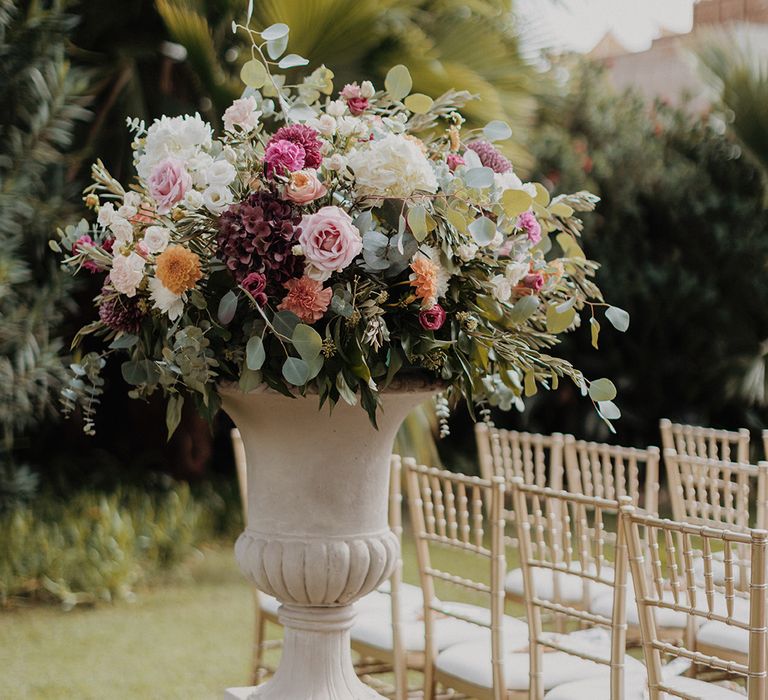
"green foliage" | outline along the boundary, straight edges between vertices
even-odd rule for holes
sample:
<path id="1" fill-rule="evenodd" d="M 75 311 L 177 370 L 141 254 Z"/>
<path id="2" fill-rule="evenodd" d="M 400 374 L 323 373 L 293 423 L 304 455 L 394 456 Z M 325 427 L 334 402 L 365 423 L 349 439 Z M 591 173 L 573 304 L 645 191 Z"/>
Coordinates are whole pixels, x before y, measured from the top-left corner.
<path id="1" fill-rule="evenodd" d="M 85 93 L 89 83 L 84 72 L 71 67 L 66 56 L 67 41 L 76 21 L 65 2 L 53 3 L 49 10 L 39 4 L 0 1 L 0 320 L 0 461 L 9 460 L 17 435 L 28 430 L 52 407 L 56 389 L 65 372 L 59 355 L 62 345 L 55 332 L 67 305 L 63 301 L 70 291 L 69 276 L 62 274 L 46 245 L 52 231 L 71 214 L 71 201 L 77 198 L 78 185 L 69 181 L 68 172 L 74 160 L 71 154 L 75 126 L 87 117 Z"/>
<path id="2" fill-rule="evenodd" d="M 728 393 L 729 387 L 742 382 L 749 359 L 759 353 L 768 332 L 768 287 L 762 283 L 768 261 L 768 215 L 762 206 L 761 174 L 730 137 L 724 136 L 716 123 L 661 104 L 649 107 L 638 94 L 614 94 L 594 66 L 571 67 L 571 78 L 560 97 L 544 105 L 533 147 L 538 160 L 539 177 L 548 178 L 553 188 L 566 190 L 588 188 L 603 198 L 597 216 L 586 222 L 584 248 L 603 265 L 597 279 L 607 298 L 632 315 L 627 334 L 613 337 L 610 348 L 601 343 L 600 355 L 588 348 L 588 329 L 583 329 L 584 341 L 569 347 L 569 355 L 585 372 L 613 377 L 618 387 L 623 418 L 617 425 L 620 441 L 641 444 L 658 444 L 657 419 L 667 416 L 706 425 L 758 425 L 764 418 L 751 413 L 743 400 Z M 537 427 L 596 434 L 594 420 L 579 410 L 577 398 L 561 394 L 556 407 L 548 403 L 532 413 Z M 607 320 L 623 327 L 627 320 L 621 312 L 612 311 Z"/>
<path id="3" fill-rule="evenodd" d="M 203 499 L 193 497 L 187 485 L 177 485 L 165 492 L 149 493 L 143 489 L 126 487 L 113 494 L 82 492 L 62 501 L 54 500 L 49 496 L 39 498 L 28 508 L 17 508 L 0 516 L 0 606 L 17 596 L 53 597 L 68 607 L 83 603 L 132 597 L 135 585 L 181 562 L 201 539 L 212 534 L 214 522 L 206 512 L 210 497 Z"/>

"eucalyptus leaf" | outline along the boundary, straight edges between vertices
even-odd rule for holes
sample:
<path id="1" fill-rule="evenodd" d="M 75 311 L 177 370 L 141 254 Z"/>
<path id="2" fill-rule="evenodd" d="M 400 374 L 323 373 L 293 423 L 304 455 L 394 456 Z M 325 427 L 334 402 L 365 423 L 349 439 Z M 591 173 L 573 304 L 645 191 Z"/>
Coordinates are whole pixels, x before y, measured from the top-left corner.
<path id="1" fill-rule="evenodd" d="M 536 203 L 544 207 L 548 206 L 550 199 L 550 195 L 548 191 L 542 184 L 538 183 L 534 183 L 537 193 L 534 199 Z"/>
<path id="2" fill-rule="evenodd" d="M 116 350 L 121 349 L 127 349 L 133 347 L 138 341 L 138 335 L 124 333 L 110 343 L 109 347 Z"/>
<path id="3" fill-rule="evenodd" d="M 247 8 L 245 25 L 248 26 L 250 23 L 253 13 L 254 5 L 253 0 L 249 0 L 248 3 Z"/>
<path id="4" fill-rule="evenodd" d="M 514 324 L 518 325 L 523 323 L 529 319 L 534 314 L 538 308 L 540 303 L 538 297 L 534 295 L 527 295 L 519 299 L 514 305 L 511 312 L 508 316 L 508 320 Z"/>
<path id="5" fill-rule="evenodd" d="M 617 420 L 621 418 L 621 412 L 618 406 L 611 401 L 600 401 L 598 404 L 598 408 L 601 415 L 608 420 Z"/>
<path id="6" fill-rule="evenodd" d="M 561 313 L 558 309 L 558 306 L 553 304 L 547 307 L 546 322 L 548 332 L 555 334 L 563 332 L 571 326 L 575 319 L 576 311 L 571 306 Z"/>
<path id="7" fill-rule="evenodd" d="M 530 371 L 525 374 L 524 384 L 524 388 L 525 396 L 528 397 L 532 396 L 536 394 L 538 389 L 533 371 Z"/>
<path id="8" fill-rule="evenodd" d="M 625 332 L 628 330 L 630 323 L 630 316 L 628 312 L 618 307 L 610 306 L 605 313 L 606 317 L 615 328 L 621 332 Z"/>
<path id="9" fill-rule="evenodd" d="M 260 371 L 251 370 L 246 366 L 242 370 L 238 386 L 241 391 L 246 393 L 255 389 L 263 383 L 263 377 Z"/>
<path id="10" fill-rule="evenodd" d="M 491 168 L 485 167 L 467 169 L 463 175 L 463 180 L 467 186 L 476 189 L 483 189 L 492 186 L 494 182 L 494 172 Z"/>
<path id="11" fill-rule="evenodd" d="M 468 229 L 477 244 L 481 246 L 485 246 L 492 242 L 496 235 L 496 226 L 494 222 L 486 217 L 480 217 L 469 224 Z"/>
<path id="12" fill-rule="evenodd" d="M 262 337 L 256 335 L 250 338 L 246 346 L 246 364 L 247 368 L 253 371 L 260 370 L 266 360 L 266 354 Z"/>
<path id="13" fill-rule="evenodd" d="M 219 304 L 217 316 L 219 321 L 222 325 L 228 325 L 233 319 L 235 315 L 238 303 L 238 299 L 237 295 L 234 291 L 230 290 L 222 297 Z"/>
<path id="14" fill-rule="evenodd" d="M 267 78 L 267 72 L 265 67 L 259 60 L 253 59 L 244 64 L 241 70 L 240 75 L 242 82 L 249 87 L 259 89 L 265 85 Z"/>
<path id="15" fill-rule="evenodd" d="M 595 349 L 599 349 L 598 340 L 601 327 L 599 322 L 594 317 L 590 318 L 591 336 L 591 341 L 592 345 Z"/>
<path id="16" fill-rule="evenodd" d="M 290 340 L 296 327 L 300 323 L 300 319 L 293 313 L 289 311 L 279 311 L 274 316 L 272 320 L 272 325 L 276 333 L 286 339 Z"/>
<path id="17" fill-rule="evenodd" d="M 412 88 L 412 79 L 409 71 L 406 66 L 399 64 L 390 69 L 385 78 L 385 88 L 387 92 L 393 100 L 399 101 L 406 97 L 410 92 Z"/>
<path id="18" fill-rule="evenodd" d="M 422 205 L 416 205 L 409 208 L 407 214 L 407 221 L 413 235 L 418 242 L 423 241 L 428 233 L 427 224 L 427 215 L 426 208 Z"/>
<path id="19" fill-rule="evenodd" d="M 288 111 L 288 117 L 291 121 L 300 122 L 315 118 L 317 116 L 314 110 L 306 104 L 298 103 L 292 106 Z"/>
<path id="20" fill-rule="evenodd" d="M 596 402 L 611 401 L 616 397 L 617 391 L 615 386 L 612 381 L 606 378 L 601 378 L 590 383 L 588 393 L 591 399 Z"/>
<path id="21" fill-rule="evenodd" d="M 303 360 L 308 363 L 316 359 L 322 350 L 322 338 L 315 330 L 308 325 L 304 324 L 298 324 L 294 330 L 291 341 Z"/>
<path id="22" fill-rule="evenodd" d="M 404 103 L 407 109 L 413 113 L 418 114 L 425 114 L 430 111 L 434 101 L 429 96 L 419 93 L 414 93 L 405 98 Z"/>
<path id="23" fill-rule="evenodd" d="M 325 357 L 320 353 L 314 360 L 307 362 L 309 370 L 309 380 L 314 379 L 319 373 L 321 371 L 325 361 Z"/>
<path id="24" fill-rule="evenodd" d="M 268 41 L 266 47 L 268 56 L 273 60 L 277 60 L 284 52 L 287 48 L 288 42 L 288 36 L 287 34 L 280 38 Z"/>
<path id="25" fill-rule="evenodd" d="M 278 67 L 282 69 L 288 69 L 301 66 L 305 66 L 310 62 L 305 58 L 297 54 L 289 54 L 281 59 L 278 64 Z"/>
<path id="26" fill-rule="evenodd" d="M 512 131 L 510 127 L 506 122 L 499 120 L 493 120 L 486 125 L 483 130 L 483 134 L 487 140 L 492 142 L 497 141 L 501 141 L 509 139 L 512 135 Z"/>
<path id="27" fill-rule="evenodd" d="M 268 27 L 260 33 L 262 38 L 266 41 L 270 41 L 281 38 L 288 35 L 290 30 L 288 25 L 283 23 L 277 23 Z"/>
<path id="28" fill-rule="evenodd" d="M 309 366 L 303 359 L 292 357 L 288 357 L 282 367 L 282 374 L 286 381 L 295 386 L 303 386 L 309 380 L 310 372 Z"/>
<path id="29" fill-rule="evenodd" d="M 179 394 L 174 394 L 169 397 L 166 409 L 166 416 L 167 436 L 169 440 L 173 435 L 181 420 L 184 401 L 184 396 Z"/>
<path id="30" fill-rule="evenodd" d="M 529 209 L 533 203 L 533 198 L 526 191 L 515 189 L 509 189 L 504 191 L 501 198 L 501 205 L 506 215 L 511 218 L 515 218 Z"/>

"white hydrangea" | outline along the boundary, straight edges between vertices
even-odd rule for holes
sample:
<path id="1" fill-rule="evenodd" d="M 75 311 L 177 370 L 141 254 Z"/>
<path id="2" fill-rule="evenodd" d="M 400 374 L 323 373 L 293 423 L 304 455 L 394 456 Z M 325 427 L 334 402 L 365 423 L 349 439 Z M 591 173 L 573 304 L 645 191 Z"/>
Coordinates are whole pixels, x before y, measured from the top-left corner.
<path id="1" fill-rule="evenodd" d="M 139 176 L 145 179 L 149 177 L 154 167 L 161 161 L 170 156 L 180 159 L 185 163 L 196 155 L 211 148 L 213 140 L 213 134 L 211 126 L 201 118 L 198 114 L 175 117 L 163 117 L 154 121 L 147 131 L 145 139 L 137 160 L 137 169 Z"/>
<path id="2" fill-rule="evenodd" d="M 174 321 L 182 315 L 184 306 L 184 301 L 182 296 L 176 294 L 167 288 L 163 284 L 158 278 L 153 277 L 148 280 L 148 285 L 150 292 L 150 296 L 153 302 L 153 307 L 168 315 L 169 320 Z"/>
<path id="3" fill-rule="evenodd" d="M 373 198 L 408 198 L 418 191 L 432 193 L 437 191 L 438 186 L 435 174 L 428 160 L 416 142 L 401 135 L 391 134 L 383 138 L 372 141 L 365 146 L 354 151 L 350 154 L 348 162 L 354 173 L 358 190 L 361 195 Z"/>

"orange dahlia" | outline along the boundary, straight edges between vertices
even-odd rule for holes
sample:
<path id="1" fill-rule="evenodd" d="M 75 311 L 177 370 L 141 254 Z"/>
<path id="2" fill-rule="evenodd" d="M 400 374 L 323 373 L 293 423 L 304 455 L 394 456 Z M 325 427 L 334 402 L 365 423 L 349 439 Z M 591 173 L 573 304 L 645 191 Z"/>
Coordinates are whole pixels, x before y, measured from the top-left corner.
<path id="1" fill-rule="evenodd" d="M 199 256 L 180 245 L 174 245 L 169 247 L 159 255 L 157 259 L 156 276 L 168 290 L 178 295 L 193 288 L 202 275 Z"/>
<path id="2" fill-rule="evenodd" d="M 435 304 L 438 296 L 439 274 L 438 266 L 428 257 L 423 255 L 419 255 L 409 264 L 412 271 L 409 280 L 414 289 L 415 296 L 421 299 L 423 308 L 429 308 Z"/>

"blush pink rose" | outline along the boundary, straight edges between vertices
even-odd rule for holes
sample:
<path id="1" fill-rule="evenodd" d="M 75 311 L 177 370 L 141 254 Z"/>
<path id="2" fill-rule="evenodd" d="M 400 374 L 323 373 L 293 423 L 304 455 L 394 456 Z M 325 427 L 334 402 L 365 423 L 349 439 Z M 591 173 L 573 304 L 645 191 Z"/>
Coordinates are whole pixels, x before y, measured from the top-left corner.
<path id="1" fill-rule="evenodd" d="M 155 167 L 148 180 L 148 188 L 151 196 L 157 204 L 157 213 L 167 215 L 175 204 L 182 200 L 192 183 L 191 178 L 179 160 L 172 158 L 166 158 Z"/>
<path id="2" fill-rule="evenodd" d="M 224 112 L 223 119 L 225 130 L 230 132 L 234 132 L 237 126 L 245 133 L 252 131 L 258 124 L 261 112 L 257 110 L 257 104 L 253 95 L 235 100 Z"/>
<path id="3" fill-rule="evenodd" d="M 294 143 L 286 139 L 273 139 L 267 146 L 265 153 L 264 160 L 266 168 L 266 172 L 269 177 L 273 177 L 275 174 L 284 176 L 290 173 L 300 170 L 304 167 L 306 158 L 306 150 L 299 144 Z"/>
<path id="4" fill-rule="evenodd" d="M 286 296 L 278 306 L 278 310 L 286 310 L 295 314 L 301 321 L 311 324 L 319 320 L 328 308 L 331 301 L 333 292 L 331 288 L 323 289 L 322 283 L 306 276 L 299 279 L 289 279 L 284 286 L 288 292 Z"/>
<path id="5" fill-rule="evenodd" d="M 435 331 L 440 329 L 446 321 L 446 311 L 438 304 L 436 304 L 429 309 L 423 310 L 419 313 L 419 322 L 424 329 L 430 331 Z"/>
<path id="6" fill-rule="evenodd" d="M 315 200 L 325 195 L 327 191 L 326 187 L 320 182 L 314 170 L 301 170 L 291 174 L 290 181 L 286 187 L 284 193 L 286 198 L 298 204 L 306 204 Z"/>
<path id="7" fill-rule="evenodd" d="M 338 272 L 347 267 L 362 250 L 362 239 L 349 214 L 336 206 L 321 207 L 315 214 L 302 216 L 299 241 L 306 260 L 318 270 L 325 273 Z"/>

